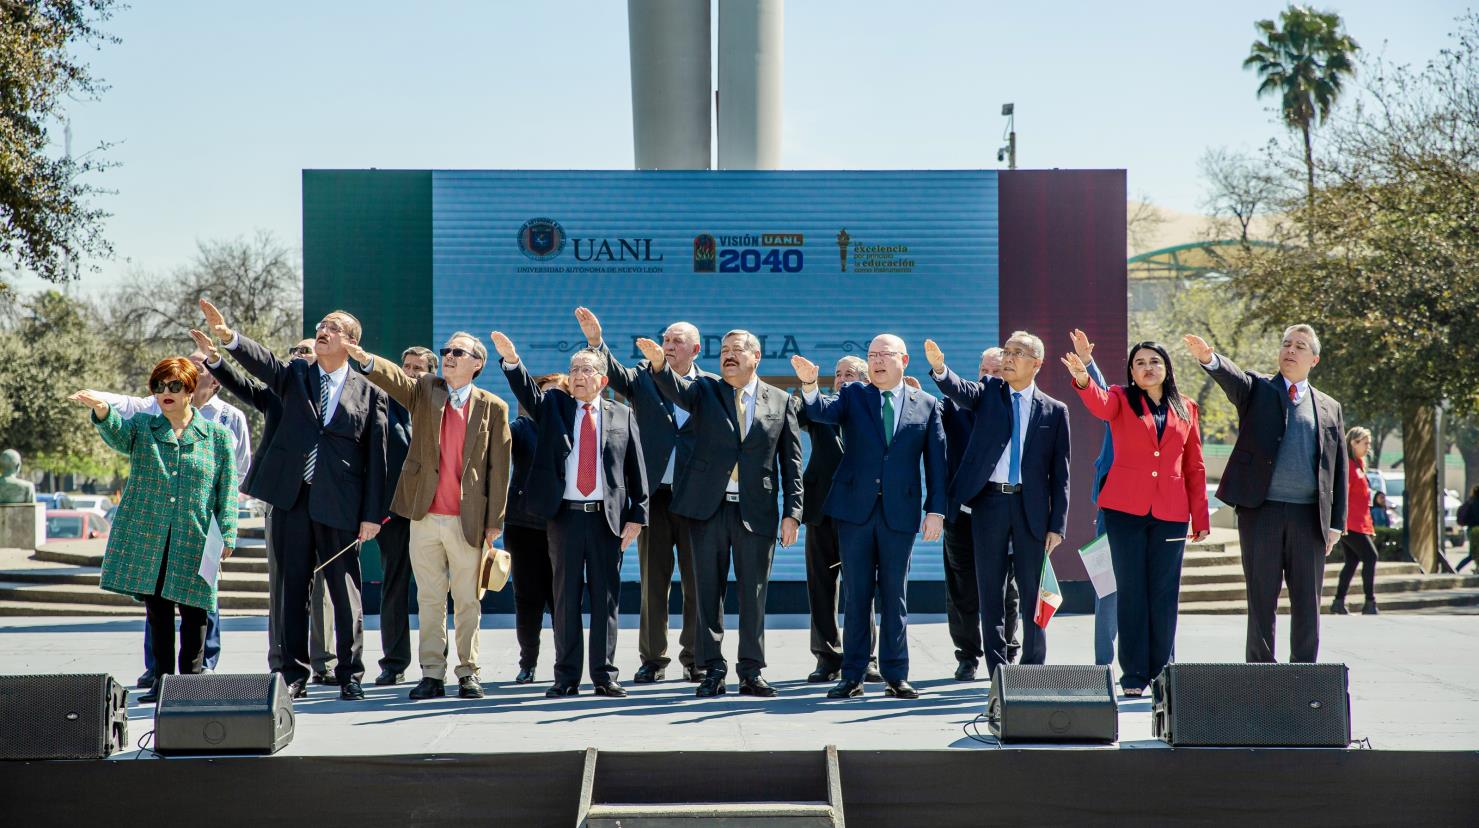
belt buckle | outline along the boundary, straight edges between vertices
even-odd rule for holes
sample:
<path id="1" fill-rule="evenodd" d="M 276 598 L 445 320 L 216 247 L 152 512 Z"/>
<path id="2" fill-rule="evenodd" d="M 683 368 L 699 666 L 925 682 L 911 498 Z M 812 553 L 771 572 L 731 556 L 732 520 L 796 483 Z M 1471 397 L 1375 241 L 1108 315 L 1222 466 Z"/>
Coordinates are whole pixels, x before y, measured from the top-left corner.
<path id="1" fill-rule="evenodd" d="M 738 503 L 740 500 L 740 494 L 736 492 L 725 492 L 725 498 L 727 502 Z"/>
<path id="2" fill-rule="evenodd" d="M 601 503 L 598 501 L 587 501 L 582 503 L 582 511 L 588 513 L 592 513 L 600 511 Z"/>

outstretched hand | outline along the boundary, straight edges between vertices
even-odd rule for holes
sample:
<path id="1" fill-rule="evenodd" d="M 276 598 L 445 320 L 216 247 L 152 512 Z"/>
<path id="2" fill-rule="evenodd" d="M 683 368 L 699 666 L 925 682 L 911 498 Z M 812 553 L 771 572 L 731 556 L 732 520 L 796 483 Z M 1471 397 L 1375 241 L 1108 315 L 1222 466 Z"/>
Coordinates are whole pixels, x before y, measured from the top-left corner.
<path id="1" fill-rule="evenodd" d="M 575 309 L 575 315 L 582 332 L 586 338 L 589 345 L 593 348 L 597 347 L 601 344 L 603 336 L 603 330 L 598 318 L 587 308 L 582 306 Z"/>
<path id="2" fill-rule="evenodd" d="M 108 416 L 109 404 L 96 395 L 96 392 L 86 388 L 71 395 L 66 399 L 70 401 L 91 409 L 94 415 L 100 420 Z"/>
<path id="3" fill-rule="evenodd" d="M 662 372 L 665 364 L 665 353 L 657 342 L 648 338 L 639 338 L 635 341 L 635 345 L 649 363 L 650 370 L 654 373 Z"/>
<path id="4" fill-rule="evenodd" d="M 805 386 L 812 386 L 817 384 L 819 375 L 819 366 L 799 354 L 791 356 L 791 365 L 799 381 Z"/>
<path id="5" fill-rule="evenodd" d="M 1214 350 L 1205 340 L 1198 336 L 1191 334 L 1184 335 L 1184 341 L 1192 355 L 1196 358 L 1204 365 L 1210 364 L 1214 355 Z"/>
<path id="6" fill-rule="evenodd" d="M 204 316 L 206 325 L 214 337 L 223 344 L 228 343 L 235 337 L 235 332 L 227 325 L 223 315 L 219 309 L 203 297 L 198 304 Z"/>
<path id="7" fill-rule="evenodd" d="M 501 332 L 494 331 L 490 333 L 490 338 L 497 352 L 504 363 L 511 365 L 519 362 L 518 354 L 511 340 Z"/>
<path id="8" fill-rule="evenodd" d="M 357 366 L 362 365 L 368 361 L 371 355 L 366 351 L 356 342 L 349 341 L 346 339 L 344 344 L 347 353 L 351 361 Z"/>
<path id="9" fill-rule="evenodd" d="M 936 342 L 931 339 L 926 339 L 924 343 L 926 360 L 932 368 L 932 373 L 939 374 L 944 372 L 946 364 L 943 353 Z"/>
<path id="10" fill-rule="evenodd" d="M 1090 376 L 1084 364 L 1077 353 L 1067 353 L 1060 360 L 1067 368 L 1076 386 L 1080 388 L 1086 388 L 1091 380 Z"/>
<path id="11" fill-rule="evenodd" d="M 1086 365 L 1093 360 L 1094 343 L 1090 342 L 1086 334 L 1080 329 L 1075 328 L 1070 333 L 1070 337 L 1072 341 L 1075 354 L 1082 363 Z"/>
<path id="12" fill-rule="evenodd" d="M 205 357 L 207 363 L 214 362 L 219 356 L 216 345 L 209 336 L 199 329 L 190 329 L 189 334 L 197 348 Z"/>

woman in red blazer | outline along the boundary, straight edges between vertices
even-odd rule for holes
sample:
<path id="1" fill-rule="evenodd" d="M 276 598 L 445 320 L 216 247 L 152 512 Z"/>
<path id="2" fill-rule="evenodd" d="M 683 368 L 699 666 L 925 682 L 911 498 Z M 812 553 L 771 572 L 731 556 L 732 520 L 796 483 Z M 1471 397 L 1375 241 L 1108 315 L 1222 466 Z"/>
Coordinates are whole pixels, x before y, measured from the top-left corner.
<path id="1" fill-rule="evenodd" d="M 1348 483 L 1348 513 L 1346 531 L 1340 542 L 1345 554 L 1345 562 L 1340 573 L 1335 596 L 1331 609 L 1331 614 L 1350 614 L 1345 604 L 1345 599 L 1357 567 L 1361 566 L 1362 584 L 1365 597 L 1362 613 L 1368 615 L 1379 614 L 1374 593 L 1374 579 L 1378 556 L 1378 552 L 1374 542 L 1374 523 L 1370 507 L 1371 497 L 1369 484 L 1366 477 L 1367 457 L 1372 441 L 1372 434 L 1368 429 L 1357 426 L 1349 429 L 1346 438 L 1349 460 Z"/>
<path id="2" fill-rule="evenodd" d="M 1118 590 L 1119 656 L 1122 671 L 1121 686 L 1126 696 L 1140 696 L 1170 660 L 1174 642 L 1183 552 L 1190 522 L 1193 540 L 1202 540 L 1210 533 L 1205 471 L 1195 402 L 1178 394 L 1168 353 L 1162 344 L 1146 341 L 1131 346 L 1127 368 L 1128 384 L 1105 389 L 1093 384 L 1085 366 L 1073 352 L 1062 359 L 1071 374 L 1079 394 L 1089 411 L 1110 425 L 1114 451 L 1113 462 L 1098 499 L 1109 541 Z"/>

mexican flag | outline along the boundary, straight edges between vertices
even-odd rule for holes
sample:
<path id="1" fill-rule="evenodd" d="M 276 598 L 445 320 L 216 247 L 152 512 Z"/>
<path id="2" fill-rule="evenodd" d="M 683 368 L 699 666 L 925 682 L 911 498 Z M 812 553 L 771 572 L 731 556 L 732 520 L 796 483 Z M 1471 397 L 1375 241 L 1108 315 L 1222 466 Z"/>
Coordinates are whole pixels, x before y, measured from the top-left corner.
<path id="1" fill-rule="evenodd" d="M 1059 585 L 1051 561 L 1051 555 L 1045 553 L 1034 617 L 1034 623 L 1040 628 L 1045 628 L 1056 611 L 1061 605 L 1063 600 Z"/>

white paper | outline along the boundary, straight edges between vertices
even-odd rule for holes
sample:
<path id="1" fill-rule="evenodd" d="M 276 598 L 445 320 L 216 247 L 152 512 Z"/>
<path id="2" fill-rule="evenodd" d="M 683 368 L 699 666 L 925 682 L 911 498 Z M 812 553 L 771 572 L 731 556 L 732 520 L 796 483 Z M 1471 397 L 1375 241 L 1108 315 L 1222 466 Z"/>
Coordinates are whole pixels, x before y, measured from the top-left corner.
<path id="1" fill-rule="evenodd" d="M 217 583 L 221 559 L 224 548 L 224 540 L 219 526 L 216 519 L 212 517 L 202 554 L 198 573 L 200 577 L 213 586 Z"/>
<path id="2" fill-rule="evenodd" d="M 1079 550 L 1083 564 L 1099 598 L 1103 598 L 1117 591 L 1117 585 L 1114 574 L 1107 535 L 1100 535 L 1087 545 Z"/>

